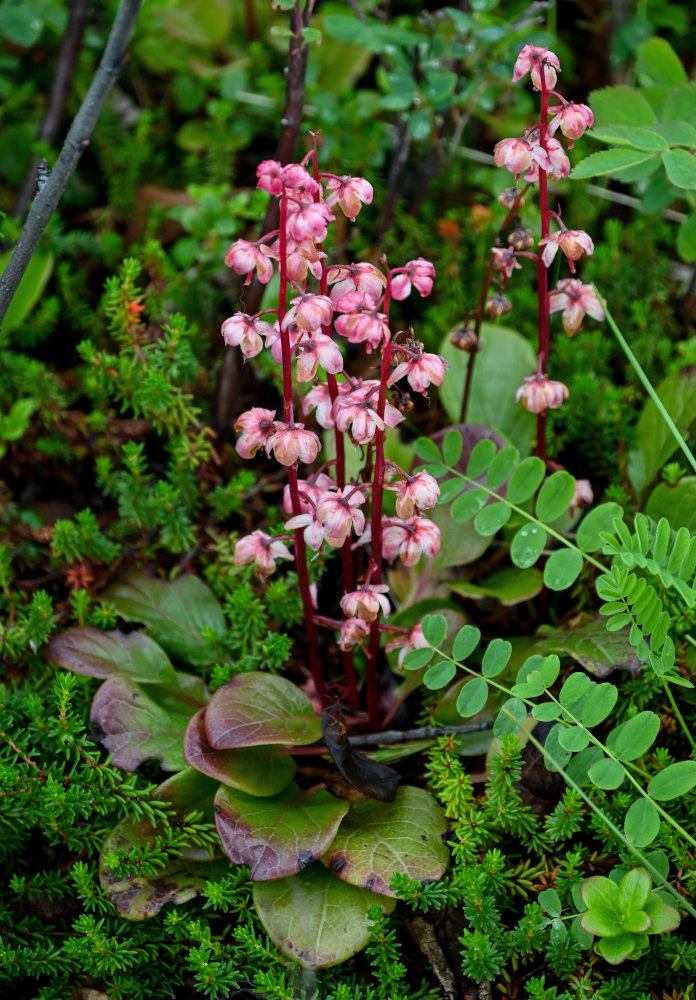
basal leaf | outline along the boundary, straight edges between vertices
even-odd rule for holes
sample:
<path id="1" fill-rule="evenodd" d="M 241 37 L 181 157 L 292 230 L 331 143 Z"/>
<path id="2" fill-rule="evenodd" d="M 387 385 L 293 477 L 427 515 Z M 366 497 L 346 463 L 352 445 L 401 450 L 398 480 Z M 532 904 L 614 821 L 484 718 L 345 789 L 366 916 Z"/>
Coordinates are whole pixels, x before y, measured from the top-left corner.
<path id="1" fill-rule="evenodd" d="M 194 715 L 188 724 L 184 738 L 183 755 L 186 762 L 198 771 L 224 784 L 255 796 L 268 796 L 277 794 L 291 782 L 297 769 L 293 758 L 286 754 L 275 753 L 268 747 L 258 747 L 216 750 L 208 742 L 205 729 L 205 708 Z"/>
<path id="2" fill-rule="evenodd" d="M 648 934 L 661 934 L 676 929 L 682 920 L 679 913 L 676 909 L 660 899 L 657 893 L 653 892 L 650 899 L 646 903 L 644 908 L 650 919 L 651 923 Z"/>
<path id="3" fill-rule="evenodd" d="M 343 818 L 348 813 L 349 803 L 321 789 L 307 795 L 293 783 L 275 796 L 259 798 L 221 785 L 215 799 L 215 822 L 224 851 L 233 863 L 250 865 L 252 881 L 264 881 L 281 878 L 301 871 L 318 859 L 329 847 Z"/>
<path id="4" fill-rule="evenodd" d="M 221 637 L 225 630 L 224 616 L 221 607 L 211 590 L 197 577 L 191 574 L 184 574 L 171 583 L 135 573 L 104 591 L 104 599 L 114 604 L 120 615 L 128 621 L 141 622 L 146 625 L 150 636 L 172 655 L 191 665 L 205 666 L 214 662 L 218 656 L 216 645 L 202 634 L 207 631 Z"/>
<path id="5" fill-rule="evenodd" d="M 313 743 L 321 738 L 321 722 L 306 694 L 290 681 L 280 676 L 261 672 L 248 672 L 237 676 L 229 683 L 218 689 L 213 696 L 206 712 L 205 721 L 207 738 L 213 749 L 222 749 L 273 744 L 301 745 Z"/>
<path id="6" fill-rule="evenodd" d="M 44 652 L 48 659 L 76 673 L 102 678 L 119 677 L 146 684 L 176 684 L 176 675 L 167 655 L 157 643 L 141 632 L 124 633 L 118 630 L 106 632 L 90 627 L 76 627 L 65 632 L 53 639 Z"/>
<path id="7" fill-rule="evenodd" d="M 253 901 L 260 918 L 270 938 L 283 954 L 303 967 L 312 969 L 329 967 L 342 963 L 365 947 L 369 938 L 369 924 L 367 913 L 369 907 L 379 903 L 387 913 L 393 909 L 396 901 L 349 884 L 335 877 L 322 864 L 315 864 L 295 875 L 274 881 L 253 883 Z"/>
<path id="8" fill-rule="evenodd" d="M 395 895 L 390 885 L 394 872 L 409 874 L 409 878 L 421 881 L 439 879 L 448 866 L 449 853 L 442 840 L 448 824 L 440 807 L 428 792 L 417 787 L 403 786 L 398 789 L 394 802 L 386 803 L 364 800 L 355 804 L 341 824 L 334 840 L 322 860 L 340 878 L 354 885 L 388 896 Z"/>

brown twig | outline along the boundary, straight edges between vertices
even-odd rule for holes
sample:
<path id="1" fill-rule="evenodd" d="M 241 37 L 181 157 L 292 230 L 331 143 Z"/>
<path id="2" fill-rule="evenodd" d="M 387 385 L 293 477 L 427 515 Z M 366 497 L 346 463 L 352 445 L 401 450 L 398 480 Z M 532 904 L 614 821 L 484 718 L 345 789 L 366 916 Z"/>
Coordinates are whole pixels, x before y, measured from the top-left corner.
<path id="1" fill-rule="evenodd" d="M 131 36 L 142 0 L 121 0 L 101 61 L 81 106 L 71 125 L 60 153 L 48 178 L 34 199 L 29 214 L 10 259 L 0 279 L 0 325 L 45 229 L 56 209 L 71 176 L 82 154 L 89 144 L 95 125 L 113 84 L 123 69 Z"/>
<path id="2" fill-rule="evenodd" d="M 88 12 L 91 0 L 72 0 L 66 28 L 61 42 L 50 87 L 47 106 L 37 137 L 40 142 L 51 144 L 55 141 L 64 115 L 81 46 Z M 12 210 L 13 217 L 17 218 L 23 215 L 35 192 L 37 183 L 37 163 L 31 164 Z"/>
<path id="3" fill-rule="evenodd" d="M 455 726 L 430 726 L 398 731 L 389 729 L 385 732 L 351 736 L 347 740 L 352 747 L 362 747 L 379 745 L 384 746 L 420 740 L 427 740 L 450 735 L 460 735 L 492 729 L 493 722 L 483 722 L 479 723 L 472 723 Z"/>

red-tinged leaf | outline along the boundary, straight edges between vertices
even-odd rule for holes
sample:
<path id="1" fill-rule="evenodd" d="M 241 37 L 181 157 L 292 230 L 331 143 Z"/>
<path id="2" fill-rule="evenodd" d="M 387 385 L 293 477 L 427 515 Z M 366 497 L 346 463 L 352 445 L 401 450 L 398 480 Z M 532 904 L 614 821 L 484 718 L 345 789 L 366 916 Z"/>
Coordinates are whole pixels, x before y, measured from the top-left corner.
<path id="1" fill-rule="evenodd" d="M 212 698 L 205 717 L 207 739 L 214 749 L 224 749 L 272 744 L 293 745 L 311 744 L 321 738 L 321 722 L 308 697 L 296 685 L 282 677 L 262 672 L 250 672 L 236 676 L 232 682 L 218 689 Z"/>
<path id="2" fill-rule="evenodd" d="M 399 773 L 391 767 L 371 759 L 352 749 L 348 741 L 347 731 L 341 710 L 338 706 L 332 706 L 322 714 L 322 731 L 328 750 L 342 776 L 352 785 L 369 798 L 387 802 L 393 801 L 401 778 Z"/>
<path id="3" fill-rule="evenodd" d="M 198 771 L 226 785 L 256 796 L 266 796 L 275 795 L 288 785 L 297 770 L 294 761 L 289 755 L 274 753 L 263 747 L 216 750 L 210 746 L 205 733 L 205 709 L 200 709 L 189 722 L 184 738 L 183 755 L 186 762 Z"/>
<path id="4" fill-rule="evenodd" d="M 434 881 L 443 875 L 449 861 L 449 853 L 442 839 L 448 827 L 444 813 L 433 797 L 423 789 L 408 786 L 399 788 L 393 803 L 386 804 L 365 800 L 355 804 L 341 825 L 329 851 L 321 860 L 340 878 L 352 884 L 388 896 L 394 895 L 390 883 L 395 872 L 404 873 L 417 881 Z"/>
<path id="5" fill-rule="evenodd" d="M 146 635 L 140 632 L 124 633 L 118 630 L 106 632 L 90 627 L 77 627 L 64 632 L 52 641 L 44 652 L 48 659 L 74 672 L 104 679 L 117 676 L 141 683 L 154 684 L 176 683 L 175 671 L 163 649 Z"/>
<path id="6" fill-rule="evenodd" d="M 216 825 L 224 851 L 233 863 L 250 865 L 252 881 L 273 880 L 297 873 L 318 859 L 331 844 L 341 821 L 349 809 L 349 803 L 333 796 L 324 789 L 309 794 L 302 792 L 294 783 L 277 795 L 261 798 L 248 795 L 243 792 L 223 786 L 219 788 L 215 801 Z"/>
<path id="7" fill-rule="evenodd" d="M 163 769 L 169 771 L 183 770 L 186 765 L 182 752 L 184 735 L 187 724 L 194 712 L 205 704 L 206 697 L 203 681 L 192 675 L 177 673 L 180 688 L 175 692 L 155 686 L 144 688 L 135 683 L 119 677 L 110 678 L 101 685 L 93 700 L 90 717 L 102 730 L 101 740 L 113 756 L 113 764 L 126 770 L 134 770 L 143 761 L 153 758 L 159 759 Z"/>

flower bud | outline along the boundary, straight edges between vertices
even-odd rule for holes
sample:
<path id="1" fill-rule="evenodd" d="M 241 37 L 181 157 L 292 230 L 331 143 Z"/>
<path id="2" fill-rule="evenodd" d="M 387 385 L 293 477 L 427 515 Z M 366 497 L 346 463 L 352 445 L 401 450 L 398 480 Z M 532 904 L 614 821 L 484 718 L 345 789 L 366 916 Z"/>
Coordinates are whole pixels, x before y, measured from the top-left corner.
<path id="1" fill-rule="evenodd" d="M 525 384 L 516 391 L 516 402 L 522 400 L 523 406 L 530 412 L 537 414 L 541 413 L 548 409 L 555 409 L 560 407 L 569 394 L 568 388 L 561 382 L 547 379 L 544 375 L 536 374 L 525 378 Z"/>
<path id="2" fill-rule="evenodd" d="M 452 331 L 449 338 L 451 343 L 457 348 L 468 353 L 473 353 L 479 349 L 478 338 L 474 329 L 463 323 Z"/>
<path id="3" fill-rule="evenodd" d="M 524 205 L 524 199 L 520 197 L 520 189 L 514 186 L 512 186 L 503 190 L 498 197 L 498 201 L 504 209 L 511 210 L 514 206 L 521 207 Z"/>
<path id="4" fill-rule="evenodd" d="M 534 246 L 535 238 L 531 230 L 526 227 L 520 226 L 510 232 L 507 239 L 508 244 L 516 251 L 527 250 Z"/>
<path id="5" fill-rule="evenodd" d="M 506 296 L 499 294 L 494 294 L 486 301 L 485 308 L 487 314 L 493 318 L 496 318 L 506 314 L 512 310 L 512 305 L 510 301 Z"/>

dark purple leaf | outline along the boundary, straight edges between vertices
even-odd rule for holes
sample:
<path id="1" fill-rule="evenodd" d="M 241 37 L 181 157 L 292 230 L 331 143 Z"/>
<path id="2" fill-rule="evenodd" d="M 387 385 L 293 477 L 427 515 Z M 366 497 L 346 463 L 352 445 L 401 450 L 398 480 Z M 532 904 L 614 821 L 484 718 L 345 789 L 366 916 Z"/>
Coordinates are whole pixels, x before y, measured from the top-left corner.
<path id="1" fill-rule="evenodd" d="M 340 707 L 336 705 L 325 710 L 322 717 L 322 730 L 327 747 L 341 775 L 352 785 L 365 795 L 371 798 L 387 802 L 393 801 L 401 778 L 399 773 L 391 767 L 373 760 L 363 754 L 353 750 L 349 744 L 347 730 Z"/>

